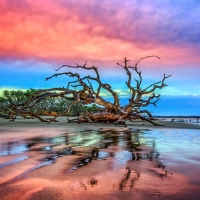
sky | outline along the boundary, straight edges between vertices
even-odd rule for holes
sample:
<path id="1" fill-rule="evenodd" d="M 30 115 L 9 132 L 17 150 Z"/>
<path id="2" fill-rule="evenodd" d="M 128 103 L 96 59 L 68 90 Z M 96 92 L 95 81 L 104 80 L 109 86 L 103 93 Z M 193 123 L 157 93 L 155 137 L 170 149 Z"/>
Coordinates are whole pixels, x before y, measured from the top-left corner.
<path id="1" fill-rule="evenodd" d="M 128 91 L 125 84 L 127 78 L 125 71 L 115 63 L 122 63 L 125 57 L 129 59 L 129 64 L 134 65 L 142 57 L 154 55 L 159 56 L 161 60 L 154 57 L 147 59 L 141 61 L 138 67 L 142 72 L 144 81 L 143 86 L 156 82 L 162 79 L 164 73 L 172 76 L 166 80 L 167 87 L 157 92 L 162 95 L 163 102 L 158 105 L 158 109 L 153 111 L 156 114 L 177 114 L 200 115 L 200 11 L 200 0 L 155 0 L 153 1 L 145 0 L 39 0 L 0 0 L 0 92 L 6 89 L 21 89 L 40 88 L 40 89 L 53 87 L 66 86 L 69 79 L 66 77 L 61 77 L 45 81 L 45 78 L 55 73 L 55 70 L 64 64 L 74 65 L 78 64 L 83 65 L 87 59 L 87 67 L 95 65 L 99 70 L 103 81 L 112 84 L 114 88 L 122 97 L 126 97 Z M 84 75 L 86 72 L 79 70 L 78 72 Z M 69 71 L 66 67 L 60 72 Z M 188 106 L 192 102 L 195 106 Z"/>

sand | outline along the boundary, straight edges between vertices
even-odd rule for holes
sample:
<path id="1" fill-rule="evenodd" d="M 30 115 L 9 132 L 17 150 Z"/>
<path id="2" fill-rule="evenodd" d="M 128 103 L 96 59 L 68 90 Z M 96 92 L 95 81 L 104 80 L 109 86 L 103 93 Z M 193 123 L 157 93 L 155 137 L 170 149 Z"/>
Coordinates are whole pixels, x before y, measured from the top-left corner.
<path id="1" fill-rule="evenodd" d="M 200 183 L 199 171 L 198 165 L 194 163 L 186 165 L 182 168 L 174 165 L 163 166 L 159 155 L 155 155 L 154 148 L 144 144 L 137 147 L 137 151 L 128 151 L 130 140 L 129 130 L 145 129 L 158 130 L 158 129 L 189 130 L 193 129 L 198 131 L 200 126 L 194 123 L 172 122 L 164 120 L 158 121 L 158 123 L 165 126 L 156 127 L 146 122 L 128 122 L 126 127 L 116 127 L 111 124 L 87 124 L 66 123 L 66 117 L 59 117 L 59 122 L 55 122 L 51 124 L 43 123 L 35 119 L 17 119 L 14 123 L 0 118 L 0 151 L 6 155 L 0 155 L 0 200 L 6 200 L 19 199 L 23 200 L 32 199 L 116 199 L 200 199 L 200 193 L 199 189 Z M 107 134 L 103 134 L 104 140 L 100 134 L 96 134 L 92 135 L 92 130 L 103 130 Z M 150 159 L 145 157 L 150 154 L 154 156 Z M 199 158 L 194 158 L 195 162 L 200 161 Z M 189 168 L 193 167 L 193 173 Z M 185 170 L 183 173 L 179 170 Z"/>
<path id="2" fill-rule="evenodd" d="M 59 117 L 58 120 L 60 122 L 53 122 L 50 124 L 44 123 L 46 122 L 41 122 L 40 123 L 38 119 L 24 119 L 20 117 L 19 116 L 15 122 L 10 122 L 6 119 L 0 118 L 0 127 L 48 127 L 66 127 L 66 125 L 70 128 L 78 127 L 82 128 L 89 127 L 93 128 L 94 127 L 112 127 L 115 125 L 111 124 L 101 124 L 91 123 L 93 124 L 85 123 L 80 124 L 74 123 L 67 123 L 67 121 L 66 117 Z M 162 118 L 160 121 L 159 118 L 156 122 L 161 125 L 162 125 L 166 128 L 174 128 L 185 129 L 183 128 L 190 129 L 200 129 L 200 122 L 196 124 L 196 118 L 187 118 L 189 119 L 181 118 L 177 118 L 175 122 L 171 122 L 170 119 L 166 118 Z M 158 128 L 158 126 L 154 126 L 148 122 L 144 122 L 139 120 L 135 122 L 132 122 L 128 121 L 127 124 L 128 127 L 149 128 Z M 185 122 L 178 122 L 182 120 L 185 120 Z M 192 123 L 188 120 L 192 119 Z M 73 119 L 72 117 L 69 119 Z"/>

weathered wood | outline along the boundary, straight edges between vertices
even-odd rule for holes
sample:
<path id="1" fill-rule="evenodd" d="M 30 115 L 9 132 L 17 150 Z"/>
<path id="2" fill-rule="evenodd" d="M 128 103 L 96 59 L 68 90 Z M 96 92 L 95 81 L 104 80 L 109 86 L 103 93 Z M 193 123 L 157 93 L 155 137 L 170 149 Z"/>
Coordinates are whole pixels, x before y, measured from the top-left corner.
<path id="1" fill-rule="evenodd" d="M 142 74 L 140 70 L 138 70 L 138 65 L 143 59 L 154 57 L 160 59 L 158 56 L 149 56 L 142 58 L 133 66 L 128 65 L 129 60 L 125 58 L 123 64 L 116 63 L 120 66 L 126 71 L 127 77 L 127 81 L 125 82 L 127 86 L 130 91 L 130 96 L 128 104 L 122 107 L 120 105 L 120 100 L 119 96 L 116 91 L 112 89 L 111 85 L 102 81 L 98 70 L 96 66 L 88 67 L 86 66 L 87 62 L 83 65 L 76 64 L 76 66 L 64 65 L 55 71 L 57 71 L 65 67 L 69 68 L 82 69 L 94 72 L 94 76 L 87 75 L 82 77 L 79 73 L 66 72 L 56 73 L 51 76 L 46 78 L 46 80 L 52 79 L 54 77 L 65 75 L 74 79 L 75 80 L 68 83 L 66 88 L 55 88 L 40 90 L 33 95 L 27 102 L 16 105 L 10 100 L 11 105 L 8 109 L 10 113 L 14 113 L 13 120 L 19 115 L 23 113 L 30 113 L 30 109 L 32 109 L 41 101 L 46 98 L 55 98 L 59 97 L 72 102 L 67 106 L 65 111 L 56 115 L 52 118 L 48 120 L 44 119 L 37 115 L 33 113 L 30 114 L 42 122 L 46 122 L 50 123 L 55 120 L 60 116 L 69 113 L 71 106 L 79 102 L 83 105 L 94 103 L 104 108 L 105 112 L 97 113 L 88 113 L 84 115 L 79 116 L 77 120 L 68 120 L 68 122 L 75 122 L 81 123 L 85 122 L 94 123 L 113 123 L 117 126 L 118 125 L 122 125 L 126 126 L 126 120 L 128 119 L 131 121 L 138 119 L 149 122 L 154 125 L 158 125 L 151 114 L 148 110 L 141 110 L 151 104 L 155 106 L 159 99 L 160 95 L 154 94 L 155 90 L 165 88 L 163 87 L 167 86 L 164 81 L 171 76 L 164 75 L 162 80 L 154 83 L 143 89 L 142 84 Z M 113 102 L 111 102 L 101 96 L 102 89 L 106 91 L 113 98 Z M 133 77 L 133 73 L 135 73 L 137 78 Z M 135 85 L 133 87 L 132 82 L 135 81 Z M 95 83 L 95 88 L 93 84 L 93 83 Z M 143 98 L 144 94 L 146 98 Z"/>

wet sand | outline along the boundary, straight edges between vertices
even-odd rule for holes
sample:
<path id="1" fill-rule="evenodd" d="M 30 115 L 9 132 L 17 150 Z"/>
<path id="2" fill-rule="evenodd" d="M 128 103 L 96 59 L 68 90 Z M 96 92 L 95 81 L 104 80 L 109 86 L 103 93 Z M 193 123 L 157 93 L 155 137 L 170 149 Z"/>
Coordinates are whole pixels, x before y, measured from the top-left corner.
<path id="1" fill-rule="evenodd" d="M 111 124 L 86 124 L 66 123 L 66 118 L 62 117 L 59 121 L 51 124 L 41 123 L 34 119 L 19 119 L 15 122 L 8 122 L 8 120 L 0 119 L 0 199 L 4 200 L 21 199 L 118 199 L 200 199 L 200 159 L 199 154 L 200 146 L 199 142 L 200 136 L 200 126 L 197 124 L 179 122 L 159 121 L 159 123 L 166 126 L 156 127 L 150 124 L 142 122 L 127 123 L 128 127 L 116 127 Z"/>

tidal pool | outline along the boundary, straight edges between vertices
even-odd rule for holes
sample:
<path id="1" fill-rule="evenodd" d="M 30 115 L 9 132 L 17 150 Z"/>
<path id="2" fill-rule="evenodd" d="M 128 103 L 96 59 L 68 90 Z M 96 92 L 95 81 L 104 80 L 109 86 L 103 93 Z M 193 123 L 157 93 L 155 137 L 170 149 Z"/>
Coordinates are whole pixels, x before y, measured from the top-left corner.
<path id="1" fill-rule="evenodd" d="M 16 129 L 7 129 L 0 130 L 0 199 L 94 199 L 162 199 L 200 199 L 200 131 L 187 129 L 150 129 L 114 128 L 79 129 L 65 130 L 60 128 L 46 129 L 42 128 Z"/>

